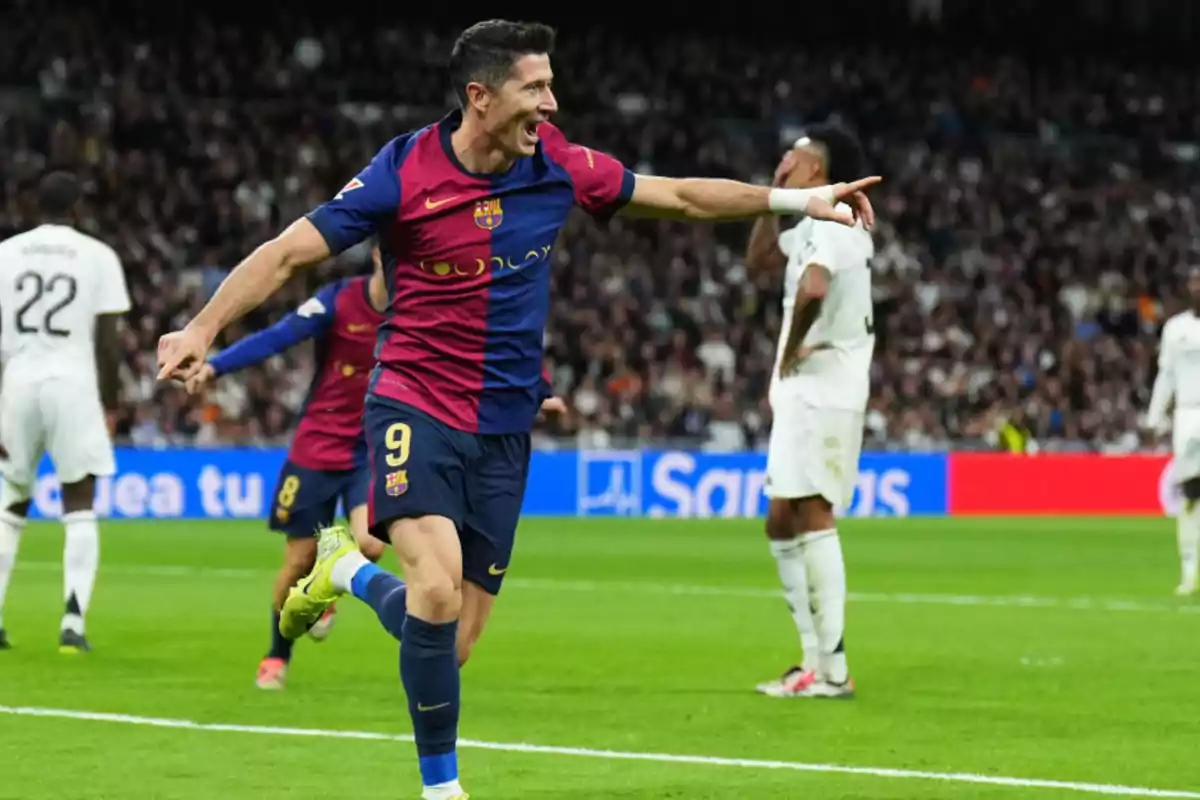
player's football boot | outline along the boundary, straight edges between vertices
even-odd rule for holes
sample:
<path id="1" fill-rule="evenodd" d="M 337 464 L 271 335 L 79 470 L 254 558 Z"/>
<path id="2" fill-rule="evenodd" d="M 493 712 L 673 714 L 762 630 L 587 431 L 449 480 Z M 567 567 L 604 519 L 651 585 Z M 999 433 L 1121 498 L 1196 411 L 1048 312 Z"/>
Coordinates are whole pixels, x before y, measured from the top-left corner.
<path id="1" fill-rule="evenodd" d="M 792 697 L 799 696 L 816 681 L 816 673 L 812 670 L 797 666 L 789 669 L 780 678 L 760 684 L 755 688 L 759 693 L 774 697 Z"/>
<path id="2" fill-rule="evenodd" d="M 334 564 L 344 556 L 359 550 L 348 530 L 343 526 L 335 526 L 319 531 L 317 560 L 311 572 L 292 587 L 280 613 L 279 632 L 286 638 L 294 640 L 302 636 L 321 619 L 342 593 L 332 583 L 332 569 Z"/>
<path id="3" fill-rule="evenodd" d="M 0 650 L 4 650 L 11 649 L 11 644 L 8 639 L 6 631 L 2 628 L 0 628 Z"/>
<path id="4" fill-rule="evenodd" d="M 59 651 L 62 654 L 66 654 L 71 655 L 89 652 L 91 648 L 85 636 L 82 634 L 69 629 L 61 631 Z"/>
<path id="5" fill-rule="evenodd" d="M 312 627 L 308 632 L 309 637 L 315 642 L 322 642 L 329 636 L 336 621 L 336 605 L 331 605 Z"/>
<path id="6" fill-rule="evenodd" d="M 816 680 L 797 696 L 808 698 L 829 699 L 851 699 L 855 696 L 854 682 L 848 678 L 844 683 L 835 683 L 824 680 Z"/>
<path id="7" fill-rule="evenodd" d="M 287 662 L 280 658 L 267 657 L 263 659 L 258 668 L 256 676 L 256 686 L 260 689 L 271 691 L 276 691 L 284 689 L 287 672 Z"/>

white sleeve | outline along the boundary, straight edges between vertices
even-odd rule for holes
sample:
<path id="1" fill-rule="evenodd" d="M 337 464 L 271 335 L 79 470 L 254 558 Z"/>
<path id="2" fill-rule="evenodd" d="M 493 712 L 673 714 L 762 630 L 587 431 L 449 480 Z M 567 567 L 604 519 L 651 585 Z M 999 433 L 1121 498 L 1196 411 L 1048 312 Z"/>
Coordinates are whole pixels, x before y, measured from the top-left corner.
<path id="1" fill-rule="evenodd" d="M 805 243 L 802 256 L 804 265 L 819 264 L 833 273 L 850 264 L 856 263 L 854 259 L 845 257 L 850 247 L 850 238 L 856 235 L 855 229 L 833 222 L 815 220 L 811 235 Z"/>
<path id="2" fill-rule="evenodd" d="M 98 272 L 100 279 L 94 306 L 95 314 L 119 314 L 128 312 L 131 308 L 131 302 L 122 265 L 115 251 L 105 245 L 99 252 Z"/>
<path id="3" fill-rule="evenodd" d="M 778 245 L 780 250 L 786 257 L 790 258 L 797 243 L 797 235 L 796 228 L 794 227 L 786 230 L 781 233 L 778 238 Z"/>

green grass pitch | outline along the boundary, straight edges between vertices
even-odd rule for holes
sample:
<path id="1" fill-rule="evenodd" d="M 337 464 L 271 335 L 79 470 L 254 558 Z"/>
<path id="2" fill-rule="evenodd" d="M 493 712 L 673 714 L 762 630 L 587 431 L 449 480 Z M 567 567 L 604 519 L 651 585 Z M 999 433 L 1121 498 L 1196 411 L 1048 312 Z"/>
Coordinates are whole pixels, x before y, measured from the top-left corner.
<path id="1" fill-rule="evenodd" d="M 852 592 L 846 642 L 859 696 L 852 702 L 781 701 L 756 696 L 751 687 L 795 661 L 795 638 L 758 520 L 543 520 L 524 522 L 507 586 L 465 679 L 461 735 L 476 742 L 573 748 L 565 750 L 466 748 L 460 755 L 465 785 L 476 800 L 547 798 L 856 798 L 890 799 L 1087 797 L 1089 792 L 1200 798 L 1200 605 L 1171 597 L 1177 574 L 1173 526 L 1169 520 L 850 520 L 841 529 Z M 270 583 L 281 543 L 258 523 L 111 523 L 102 526 L 102 568 L 88 624 L 94 653 L 73 658 L 56 653 L 62 535 L 56 525 L 36 524 L 25 534 L 4 620 L 16 648 L 0 656 L 0 800 L 416 798 L 420 794 L 412 743 L 394 739 L 410 733 L 397 673 L 397 649 L 367 608 L 349 598 L 327 643 L 300 642 L 285 693 L 263 693 L 252 685 L 255 668 L 267 645 Z M 86 720 L 78 711 L 125 716 Z"/>

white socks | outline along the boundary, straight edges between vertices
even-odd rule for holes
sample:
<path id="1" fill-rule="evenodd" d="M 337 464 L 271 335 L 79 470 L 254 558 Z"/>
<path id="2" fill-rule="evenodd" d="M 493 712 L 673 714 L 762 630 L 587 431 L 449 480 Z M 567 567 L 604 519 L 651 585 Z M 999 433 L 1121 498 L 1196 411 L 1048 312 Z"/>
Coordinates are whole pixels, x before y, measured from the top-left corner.
<path id="1" fill-rule="evenodd" d="M 769 545 L 776 562 L 786 601 L 790 608 L 800 639 L 803 655 L 802 669 L 816 669 L 818 662 L 819 642 L 812 611 L 805 558 L 805 544 L 802 535 L 790 540 L 770 540 Z"/>
<path id="2" fill-rule="evenodd" d="M 0 629 L 4 628 L 3 617 L 3 611 L 6 594 L 15 565 L 20 539 L 20 534 L 25 524 L 24 519 L 6 511 L 0 511 Z"/>
<path id="3" fill-rule="evenodd" d="M 463 790 L 458 779 L 450 782 L 436 785 L 423 787 L 422 800 L 454 800 L 464 795 Z"/>
<path id="4" fill-rule="evenodd" d="M 351 582 L 354 576 L 360 568 L 370 563 L 360 552 L 354 551 L 344 555 L 333 564 L 330 574 L 330 580 L 335 589 L 344 592 L 351 592 Z"/>
<path id="5" fill-rule="evenodd" d="M 803 534 L 803 549 L 808 578 L 815 600 L 815 620 L 820 649 L 819 677 L 831 683 L 844 684 L 849 678 L 843 640 L 845 621 L 845 609 L 847 590 L 845 568 L 840 542 L 836 528 Z"/>
<path id="6" fill-rule="evenodd" d="M 65 528 L 65 541 L 63 557 L 64 577 L 64 599 L 66 610 L 62 622 L 62 630 L 71 630 L 79 634 L 84 634 L 84 619 L 91 600 L 97 574 L 99 554 L 99 534 L 96 514 L 92 511 L 79 511 L 66 514 L 61 518 Z"/>
<path id="7" fill-rule="evenodd" d="M 1181 568 L 1181 587 L 1191 587 L 1196 585 L 1198 569 L 1200 569 L 1200 503 L 1186 500 L 1177 517 L 1177 537 Z"/>

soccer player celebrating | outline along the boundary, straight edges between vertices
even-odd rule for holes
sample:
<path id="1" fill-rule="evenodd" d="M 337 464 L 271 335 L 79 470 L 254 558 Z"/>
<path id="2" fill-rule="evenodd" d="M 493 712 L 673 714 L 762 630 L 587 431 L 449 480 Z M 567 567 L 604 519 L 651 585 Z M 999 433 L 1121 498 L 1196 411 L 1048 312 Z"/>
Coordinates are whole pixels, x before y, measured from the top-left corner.
<path id="1" fill-rule="evenodd" d="M 312 569 L 316 559 L 318 531 L 334 524 L 340 499 L 354 537 L 364 555 L 373 562 L 381 557 L 385 545 L 368 533 L 367 494 L 370 480 L 362 425 L 368 378 L 375 364 L 375 340 L 388 302 L 381 257 L 377 248 L 373 250 L 374 274 L 331 282 L 273 326 L 242 339 L 212 357 L 186 387 L 191 394 L 201 391 L 212 379 L 262 362 L 310 338 L 316 341 L 316 369 L 291 445 L 274 491 L 269 528 L 286 536 L 283 563 L 275 578 L 271 646 L 258 668 L 256 682 L 259 688 L 276 691 L 284 687 L 294 642 L 279 632 L 279 613 L 290 587 Z M 335 619 L 332 605 L 308 633 L 316 642 L 325 640 Z"/>
<path id="2" fill-rule="evenodd" d="M 787 600 L 800 636 L 804 661 L 777 680 L 759 685 L 758 691 L 776 697 L 851 697 L 853 693 L 843 643 L 847 579 L 833 510 L 849 505 L 856 482 L 875 337 L 869 261 L 875 253 L 871 237 L 861 224 L 850 227 L 809 218 L 781 234 L 774 217 L 756 221 L 748 246 L 747 263 L 753 268 L 784 269 L 783 322 L 770 396 L 774 419 L 769 443 L 766 492 L 770 499 L 766 530 Z M 776 172 L 775 184 L 790 187 L 812 187 L 858 174 L 865 163 L 855 136 L 837 125 L 823 124 L 810 129 L 784 156 Z"/>
<path id="3" fill-rule="evenodd" d="M 1197 593 L 1200 564 L 1200 267 L 1192 267 L 1188 273 L 1187 288 L 1191 308 L 1170 318 L 1162 329 L 1158 370 L 1146 419 L 1147 426 L 1161 434 L 1171 427 L 1175 474 L 1185 499 L 1177 517 L 1177 540 L 1181 566 L 1181 581 L 1175 592 L 1181 596 Z M 1173 424 L 1168 422 L 1168 410 L 1174 400 Z"/>
<path id="4" fill-rule="evenodd" d="M 99 555 L 99 532 L 94 503 L 96 477 L 115 474 L 115 461 L 105 410 L 114 411 L 118 406 L 119 320 L 131 308 L 122 266 L 113 248 L 71 227 L 72 219 L 81 191 L 75 176 L 57 171 L 41 179 L 37 195 L 45 224 L 0 243 L 0 355 L 3 361 L 3 394 L 0 400 L 0 429 L 4 442 L 3 487 L 0 491 L 0 610 L 9 584 L 40 461 L 48 451 L 60 480 L 65 534 L 63 561 L 65 608 L 60 631 L 60 652 L 77 653 L 90 650 L 84 624 L 96 580 Z M 0 650 L 9 646 L 0 620 Z"/>
<path id="5" fill-rule="evenodd" d="M 209 303 L 185 329 L 160 339 L 160 377 L 186 380 L 195 373 L 216 333 L 267 298 L 295 272 L 378 232 L 391 296 L 366 406 L 366 432 L 373 477 L 369 497 L 372 533 L 394 545 L 408 585 L 364 559 L 342 528 L 322 532 L 315 569 L 289 594 L 280 622 L 285 635 L 298 636 L 344 592 L 371 604 L 384 627 L 402 642 L 400 661 L 426 800 L 464 799 L 455 756 L 460 698 L 459 671 L 484 628 L 509 565 L 529 466 L 531 429 L 544 395 L 541 363 L 553 245 L 573 205 L 603 219 L 615 213 L 713 221 L 776 214 L 805 214 L 849 225 L 873 213 L 862 191 L 880 179 L 807 189 L 763 188 L 727 180 L 659 178 L 632 174 L 610 156 L 570 143 L 548 120 L 557 109 L 550 64 L 555 32 L 545 25 L 494 20 L 473 25 L 455 41 L 449 69 L 460 107 L 438 123 L 392 140 L 332 199 L 259 248 L 230 275 Z"/>

